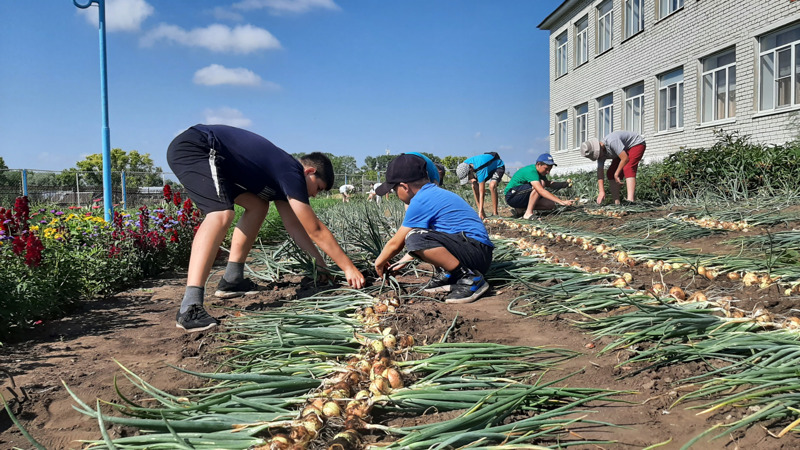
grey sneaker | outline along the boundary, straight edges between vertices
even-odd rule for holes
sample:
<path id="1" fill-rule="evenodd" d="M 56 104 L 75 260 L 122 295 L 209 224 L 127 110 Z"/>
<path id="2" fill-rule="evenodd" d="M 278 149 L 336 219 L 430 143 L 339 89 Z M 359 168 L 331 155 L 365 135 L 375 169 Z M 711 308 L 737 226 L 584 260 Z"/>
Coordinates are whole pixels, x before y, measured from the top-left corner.
<path id="1" fill-rule="evenodd" d="M 216 326 L 220 323 L 217 319 L 209 315 L 203 307 L 202 305 L 196 305 L 198 304 L 190 306 L 183 314 L 179 310 L 176 316 L 176 327 L 181 328 L 188 332 L 195 332 L 207 330 Z"/>
<path id="2" fill-rule="evenodd" d="M 428 293 L 449 292 L 454 282 L 450 273 L 440 268 L 436 268 L 436 271 L 425 287 L 423 292 Z"/>
<path id="3" fill-rule="evenodd" d="M 490 287 L 483 276 L 479 273 L 472 273 L 461 278 L 453 285 L 450 293 L 445 300 L 446 303 L 469 303 L 473 302 L 483 295 Z"/>
<path id="4" fill-rule="evenodd" d="M 256 283 L 248 279 L 243 279 L 235 283 L 231 283 L 222 278 L 219 283 L 216 291 L 214 295 L 219 298 L 230 298 L 254 294 L 258 293 L 261 289 Z"/>

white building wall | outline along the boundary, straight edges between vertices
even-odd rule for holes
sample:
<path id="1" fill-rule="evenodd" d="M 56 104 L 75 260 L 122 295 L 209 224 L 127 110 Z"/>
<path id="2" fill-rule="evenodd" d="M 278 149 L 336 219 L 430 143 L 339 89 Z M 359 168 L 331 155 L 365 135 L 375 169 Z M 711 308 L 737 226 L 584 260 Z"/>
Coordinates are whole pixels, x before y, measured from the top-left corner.
<path id="1" fill-rule="evenodd" d="M 800 22 L 800 1 L 782 0 L 685 0 L 683 8 L 666 17 L 656 20 L 657 0 L 644 0 L 645 22 L 643 31 L 623 41 L 623 16 L 624 0 L 613 0 L 613 43 L 611 49 L 602 54 L 597 54 L 597 7 L 602 0 L 567 0 L 561 5 L 567 9 L 547 18 L 539 28 L 550 29 L 550 150 L 557 164 L 554 173 L 564 173 L 595 168 L 596 164 L 580 156 L 575 134 L 575 106 L 588 102 L 589 107 L 587 137 L 597 137 L 597 99 L 611 92 L 614 97 L 614 130 L 622 130 L 626 87 L 643 81 L 645 95 L 644 130 L 647 146 L 645 161 L 658 160 L 683 148 L 697 148 L 711 146 L 716 140 L 714 130 L 736 131 L 751 136 L 751 141 L 770 144 L 781 144 L 798 136 L 795 118 L 799 107 L 784 109 L 777 113 L 759 113 L 757 107 L 758 37 L 786 25 Z M 733 46 L 736 52 L 736 118 L 712 123 L 700 124 L 700 101 L 701 59 Z M 681 67 L 684 74 L 684 128 L 677 130 L 657 132 L 658 75 Z M 588 14 L 589 61 L 575 68 L 575 23 Z M 569 38 L 568 73 L 555 79 L 555 38 L 567 30 Z M 568 110 L 569 138 L 568 150 L 558 151 L 555 146 L 556 113 Z"/>

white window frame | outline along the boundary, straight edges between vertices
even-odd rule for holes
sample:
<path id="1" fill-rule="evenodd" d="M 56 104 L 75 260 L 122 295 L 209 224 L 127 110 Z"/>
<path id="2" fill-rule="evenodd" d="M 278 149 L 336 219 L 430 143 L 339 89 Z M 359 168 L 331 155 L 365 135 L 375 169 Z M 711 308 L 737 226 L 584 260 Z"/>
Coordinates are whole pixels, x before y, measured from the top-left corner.
<path id="1" fill-rule="evenodd" d="M 701 85 L 701 123 L 705 123 L 734 118 L 736 114 L 736 72 L 735 49 L 731 49 L 705 58 L 701 62 L 703 68 L 700 81 Z M 717 65 L 720 58 L 733 56 L 733 61 L 727 64 Z M 706 66 L 712 62 L 717 63 L 707 69 Z M 722 96 L 722 104 L 719 103 Z"/>
<path id="2" fill-rule="evenodd" d="M 658 14 L 659 19 L 664 18 L 677 11 L 684 7 L 684 0 L 657 0 Z"/>
<path id="3" fill-rule="evenodd" d="M 596 10 L 597 12 L 597 53 L 601 54 L 609 50 L 613 47 L 613 32 L 614 28 L 613 19 L 613 0 L 606 0 L 598 5 Z M 602 10 L 608 7 L 608 9 L 604 14 Z"/>
<path id="4" fill-rule="evenodd" d="M 555 50 L 555 63 L 556 70 L 555 77 L 557 78 L 568 73 L 568 34 L 566 30 L 563 33 L 556 37 L 555 42 L 556 47 Z M 563 39 L 563 42 L 559 42 Z"/>
<path id="5" fill-rule="evenodd" d="M 632 36 L 639 33 L 644 30 L 644 0 L 624 0 L 624 27 L 623 29 L 624 39 L 630 38 Z"/>
<path id="6" fill-rule="evenodd" d="M 684 125 L 683 117 L 684 109 L 684 78 L 683 67 L 659 75 L 658 80 L 659 95 L 658 99 L 658 132 L 669 131 L 682 129 Z"/>
<path id="7" fill-rule="evenodd" d="M 588 15 L 575 22 L 575 67 L 580 66 L 588 61 Z"/>
<path id="8" fill-rule="evenodd" d="M 568 140 L 569 136 L 568 127 L 568 111 L 564 110 L 556 114 L 556 151 L 564 151 L 568 149 Z"/>
<path id="9" fill-rule="evenodd" d="M 597 98 L 597 130 L 598 138 L 602 139 L 608 134 L 614 131 L 613 120 L 613 93 L 608 94 Z"/>
<path id="10" fill-rule="evenodd" d="M 762 36 L 759 41 L 759 80 L 758 84 L 759 106 L 759 111 L 775 111 L 800 105 L 800 23 L 796 25 Z M 775 42 L 770 44 L 770 40 Z M 786 70 L 782 71 L 783 66 Z"/>
<path id="11" fill-rule="evenodd" d="M 623 129 L 643 135 L 644 133 L 644 116 L 645 106 L 644 83 L 640 82 L 625 89 L 625 112 L 623 120 Z M 641 87 L 641 92 L 632 93 L 636 90 Z"/>
<path id="12" fill-rule="evenodd" d="M 588 129 L 588 103 L 584 103 L 575 107 L 575 147 L 579 147 L 582 143 L 586 141 L 588 137 L 587 133 Z"/>

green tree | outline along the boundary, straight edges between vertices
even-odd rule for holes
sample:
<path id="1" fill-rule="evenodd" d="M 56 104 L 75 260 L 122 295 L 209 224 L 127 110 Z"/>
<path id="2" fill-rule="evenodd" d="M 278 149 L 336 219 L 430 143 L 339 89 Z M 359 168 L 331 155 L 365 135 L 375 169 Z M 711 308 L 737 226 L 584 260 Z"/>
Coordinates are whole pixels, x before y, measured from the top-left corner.
<path id="1" fill-rule="evenodd" d="M 396 155 L 380 155 L 376 157 L 369 156 L 365 157 L 364 164 L 362 167 L 363 170 L 371 171 L 377 170 L 382 172 L 385 171 L 389 163 L 394 159 Z"/>
<path id="2" fill-rule="evenodd" d="M 0 186 L 11 186 L 15 184 L 13 180 L 14 176 L 10 171 L 3 158 L 0 156 Z"/>
<path id="3" fill-rule="evenodd" d="M 130 189 L 145 186 L 158 186 L 162 184 L 162 168 L 154 166 L 153 161 L 149 154 L 142 154 L 135 150 L 128 152 L 115 147 L 111 152 L 112 185 L 121 185 L 121 172 L 126 171 L 126 187 Z M 102 185 L 102 155 L 98 153 L 87 156 L 84 160 L 76 163 L 76 170 L 82 172 L 81 177 L 82 183 L 89 185 Z"/>
<path id="4" fill-rule="evenodd" d="M 445 168 L 449 170 L 453 170 L 462 162 L 467 159 L 465 156 L 452 156 L 448 155 L 441 159 L 441 163 L 445 166 Z"/>

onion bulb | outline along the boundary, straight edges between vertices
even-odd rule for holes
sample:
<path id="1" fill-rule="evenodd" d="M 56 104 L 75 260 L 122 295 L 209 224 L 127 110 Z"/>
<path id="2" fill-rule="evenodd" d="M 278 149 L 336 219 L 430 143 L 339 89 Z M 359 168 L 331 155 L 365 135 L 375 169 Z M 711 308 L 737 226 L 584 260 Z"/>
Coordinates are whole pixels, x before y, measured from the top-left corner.
<path id="1" fill-rule="evenodd" d="M 669 289 L 669 295 L 676 299 L 677 300 L 682 301 L 686 299 L 686 295 L 684 291 L 679 287 L 675 286 Z"/>
<path id="2" fill-rule="evenodd" d="M 391 388 L 394 389 L 402 388 L 404 386 L 402 378 L 400 373 L 397 369 L 393 368 L 389 368 L 384 371 L 383 375 L 388 381 Z"/>
<path id="3" fill-rule="evenodd" d="M 377 396 L 385 394 L 390 392 L 391 388 L 389 384 L 387 379 L 379 375 L 374 378 L 369 387 L 370 392 Z"/>
<path id="4" fill-rule="evenodd" d="M 333 401 L 329 401 L 324 404 L 322 411 L 324 416 L 328 418 L 341 416 L 341 411 L 337 403 Z"/>

